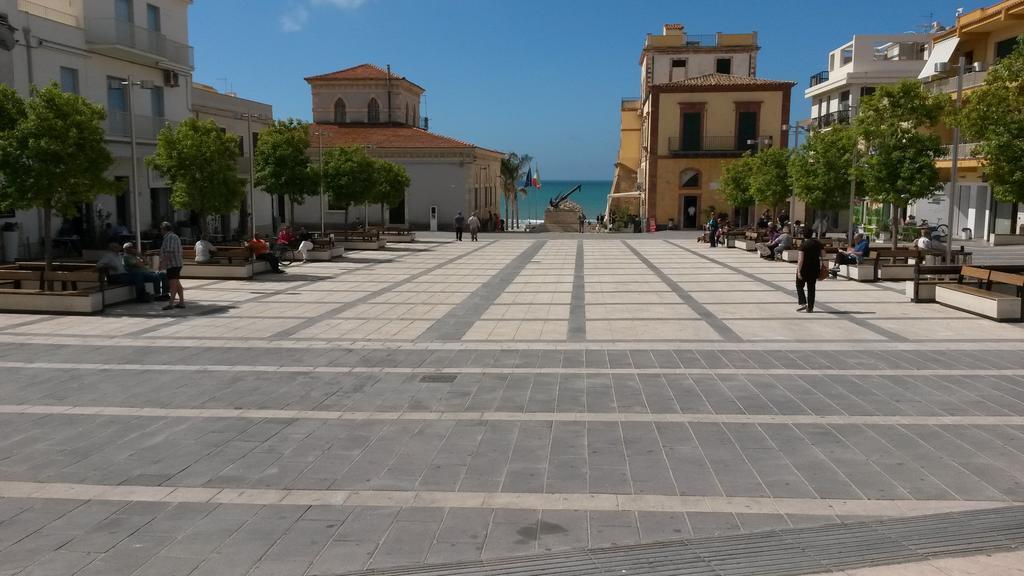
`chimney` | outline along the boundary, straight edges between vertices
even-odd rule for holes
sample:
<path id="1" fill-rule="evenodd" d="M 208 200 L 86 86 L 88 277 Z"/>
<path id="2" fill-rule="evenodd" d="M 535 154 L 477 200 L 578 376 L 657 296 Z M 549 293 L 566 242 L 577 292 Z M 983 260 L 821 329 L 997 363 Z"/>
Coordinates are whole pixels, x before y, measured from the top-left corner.
<path id="1" fill-rule="evenodd" d="M 681 24 L 665 24 L 663 28 L 663 35 L 668 36 L 679 36 L 683 35 L 684 26 Z"/>

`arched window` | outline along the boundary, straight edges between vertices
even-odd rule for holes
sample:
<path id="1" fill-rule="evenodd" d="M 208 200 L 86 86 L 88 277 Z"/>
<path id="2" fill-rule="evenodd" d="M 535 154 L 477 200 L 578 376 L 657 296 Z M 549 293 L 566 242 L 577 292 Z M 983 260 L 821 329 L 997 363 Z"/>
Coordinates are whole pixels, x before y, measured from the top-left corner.
<path id="1" fill-rule="evenodd" d="M 334 122 L 338 124 L 347 123 L 347 108 L 345 103 L 342 98 L 338 98 L 334 105 Z"/>
<path id="2" fill-rule="evenodd" d="M 369 123 L 380 123 L 380 106 L 378 102 L 375 98 L 371 98 L 368 105 L 368 113 L 367 117 Z"/>
<path id="3" fill-rule="evenodd" d="M 701 175 L 699 171 L 692 169 L 685 169 L 680 174 L 680 187 L 686 189 L 696 189 L 701 187 Z"/>

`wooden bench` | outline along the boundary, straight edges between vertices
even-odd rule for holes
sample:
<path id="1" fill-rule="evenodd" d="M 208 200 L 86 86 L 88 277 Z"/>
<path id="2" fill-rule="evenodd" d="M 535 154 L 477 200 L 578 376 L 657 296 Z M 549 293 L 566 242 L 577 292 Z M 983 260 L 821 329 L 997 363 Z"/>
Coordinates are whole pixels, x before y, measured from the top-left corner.
<path id="1" fill-rule="evenodd" d="M 336 244 L 348 250 L 378 250 L 383 249 L 386 245 L 386 241 L 382 236 L 380 232 L 376 230 L 352 231 L 343 231 L 330 231 L 329 234 L 333 239 Z"/>
<path id="2" fill-rule="evenodd" d="M 309 240 L 315 248 L 307 252 L 307 260 L 314 261 L 329 261 L 344 256 L 345 248 L 341 245 L 336 243 L 334 239 L 329 237 L 314 237 Z"/>
<path id="3" fill-rule="evenodd" d="M 798 262 L 800 252 L 799 247 L 805 239 L 799 238 L 794 238 L 794 248 L 783 251 L 780 260 L 786 262 L 794 263 Z M 823 246 L 823 255 L 835 254 L 838 250 L 833 239 L 829 238 L 819 239 Z"/>
<path id="4" fill-rule="evenodd" d="M 43 269 L 9 269 L 0 269 L 0 310 L 10 312 L 73 314 L 91 314 L 103 311 L 107 305 L 134 300 L 136 296 L 134 286 L 108 283 L 106 275 L 94 269 L 54 270 L 47 272 Z"/>
<path id="5" fill-rule="evenodd" d="M 243 246 L 216 246 L 209 262 L 203 263 L 195 263 L 195 248 L 191 246 L 183 247 L 183 265 L 181 277 L 185 279 L 240 279 L 247 280 L 251 279 L 257 274 L 271 271 L 270 263 L 258 259 L 254 259 L 250 250 Z"/>
<path id="6" fill-rule="evenodd" d="M 762 234 L 758 231 L 745 231 L 743 237 L 744 238 L 737 238 L 735 242 L 735 247 L 739 249 L 751 252 L 756 251 L 756 243 L 768 242 L 768 237 Z"/>
<path id="7" fill-rule="evenodd" d="M 415 233 L 405 228 L 394 226 L 389 226 L 381 228 L 372 228 L 370 229 L 378 231 L 386 242 L 395 243 L 408 243 L 415 242 L 416 237 Z"/>
<path id="8" fill-rule="evenodd" d="M 185 264 L 207 265 L 221 265 L 225 264 L 232 265 L 243 265 L 253 258 L 249 248 L 238 246 L 214 246 L 215 251 L 211 254 L 212 258 L 210 262 L 201 264 L 195 262 L 196 252 L 194 246 L 188 246 L 182 248 L 183 256 L 183 260 Z"/>
<path id="9" fill-rule="evenodd" d="M 915 262 L 922 259 L 922 252 L 915 248 L 882 248 L 873 250 L 874 260 L 874 278 L 881 281 L 905 281 L 914 279 Z"/>
<path id="10" fill-rule="evenodd" d="M 913 302 L 934 302 L 936 287 L 945 284 L 957 284 L 962 266 L 946 265 L 925 265 L 919 259 L 914 266 L 914 275 L 913 279 L 906 281 L 906 295 Z"/>
<path id="11" fill-rule="evenodd" d="M 1024 321 L 1022 314 L 1022 296 L 1024 292 L 1024 275 L 967 266 L 963 266 L 959 272 L 957 284 L 943 284 L 935 287 L 935 300 L 943 305 L 999 321 Z M 994 289 L 997 285 L 1001 286 L 999 290 Z M 970 281 L 971 285 L 967 285 L 964 281 Z"/>

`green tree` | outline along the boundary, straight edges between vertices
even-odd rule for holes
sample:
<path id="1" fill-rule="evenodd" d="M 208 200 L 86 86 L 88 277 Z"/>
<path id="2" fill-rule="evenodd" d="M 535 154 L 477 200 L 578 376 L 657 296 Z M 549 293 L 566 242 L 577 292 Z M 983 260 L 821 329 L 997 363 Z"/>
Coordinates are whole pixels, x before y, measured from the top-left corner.
<path id="1" fill-rule="evenodd" d="M 322 176 L 324 192 L 334 209 L 342 208 L 345 212 L 345 227 L 348 228 L 350 206 L 370 201 L 378 180 L 375 162 L 362 147 L 351 147 L 349 148 L 334 148 L 324 151 Z"/>
<path id="2" fill-rule="evenodd" d="M 380 204 L 380 221 L 383 226 L 385 220 L 385 207 L 399 206 L 404 200 L 406 191 L 411 184 L 411 179 L 403 166 L 395 163 L 380 159 L 373 159 L 374 169 L 376 173 L 374 190 L 370 196 L 370 202 Z"/>
<path id="3" fill-rule="evenodd" d="M 55 213 L 67 218 L 76 216 L 82 203 L 91 203 L 99 194 L 117 194 L 118 189 L 105 174 L 114 161 L 104 142 L 104 130 L 102 123 L 106 116 L 104 109 L 77 95 L 63 92 L 53 83 L 40 90 L 34 88 L 27 102 L 11 87 L 0 85 L 0 207 L 6 210 L 40 208 L 43 216 L 43 243 L 45 266 L 48 271 L 52 263 L 52 218 Z"/>
<path id="4" fill-rule="evenodd" d="M 751 189 L 751 183 L 755 167 L 754 157 L 748 153 L 737 159 L 726 164 L 720 182 L 721 190 L 726 201 L 735 208 L 746 208 L 752 206 L 756 201 Z"/>
<path id="5" fill-rule="evenodd" d="M 995 197 L 1002 202 L 1024 202 L 1024 81 L 1024 36 L 1022 36 L 1016 49 L 988 72 L 984 85 L 969 94 L 965 99 L 965 105 L 957 121 L 961 126 L 967 138 L 981 142 L 973 153 L 980 157 Z"/>
<path id="6" fill-rule="evenodd" d="M 790 179 L 796 196 L 813 208 L 825 211 L 848 209 L 849 203 L 851 174 L 858 151 L 857 144 L 857 135 L 849 125 L 838 125 L 826 130 L 812 132 L 804 145 L 794 151 L 790 158 L 789 167 Z"/>
<path id="7" fill-rule="evenodd" d="M 897 208 L 904 208 L 917 199 L 927 198 L 940 188 L 939 175 L 934 159 L 942 152 L 941 141 L 938 136 L 926 130 L 936 126 L 949 104 L 948 96 L 929 94 L 919 82 L 906 80 L 898 84 L 880 87 L 876 93 L 861 100 L 860 110 L 854 121 L 854 127 L 862 145 L 868 152 L 864 158 L 858 179 L 863 182 L 865 192 L 872 201 L 892 205 L 891 215 L 892 247 L 896 248 L 899 226 Z"/>
<path id="8" fill-rule="evenodd" d="M 763 150 L 752 156 L 752 173 L 750 177 L 750 192 L 759 204 L 771 206 L 775 214 L 779 214 L 779 207 L 784 204 L 792 194 L 788 171 L 789 153 L 787 149 L 771 147 Z"/>
<path id="9" fill-rule="evenodd" d="M 276 121 L 272 126 L 261 132 L 254 159 L 255 169 L 254 183 L 269 194 L 287 198 L 290 206 L 290 213 L 294 215 L 294 204 L 302 204 L 307 197 L 317 194 L 317 181 L 308 155 L 309 141 L 309 127 L 307 123 L 293 119 Z"/>
<path id="10" fill-rule="evenodd" d="M 176 126 L 166 125 L 159 134 L 156 154 L 146 159 L 147 165 L 161 173 L 170 185 L 172 191 L 171 202 L 178 209 L 194 211 L 199 217 L 201 233 L 205 235 L 207 231 L 207 216 L 233 212 L 246 195 L 245 180 L 238 177 L 238 141 L 235 136 L 225 133 L 212 121 L 188 118 Z"/>
<path id="11" fill-rule="evenodd" d="M 507 226 L 518 217 L 518 208 L 519 182 L 524 179 L 532 160 L 531 156 L 524 154 L 511 153 L 501 160 L 500 169 L 500 176 L 505 204 L 504 218 Z M 513 217 L 513 209 L 517 215 Z"/>

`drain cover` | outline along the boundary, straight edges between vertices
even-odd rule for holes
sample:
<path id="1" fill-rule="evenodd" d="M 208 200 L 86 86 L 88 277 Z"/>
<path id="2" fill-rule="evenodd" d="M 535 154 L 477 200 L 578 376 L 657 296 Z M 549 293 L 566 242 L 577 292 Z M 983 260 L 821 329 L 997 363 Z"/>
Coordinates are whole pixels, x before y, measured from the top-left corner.
<path id="1" fill-rule="evenodd" d="M 437 374 L 428 374 L 420 377 L 419 382 L 424 383 L 453 383 L 457 380 L 457 375 Z"/>

